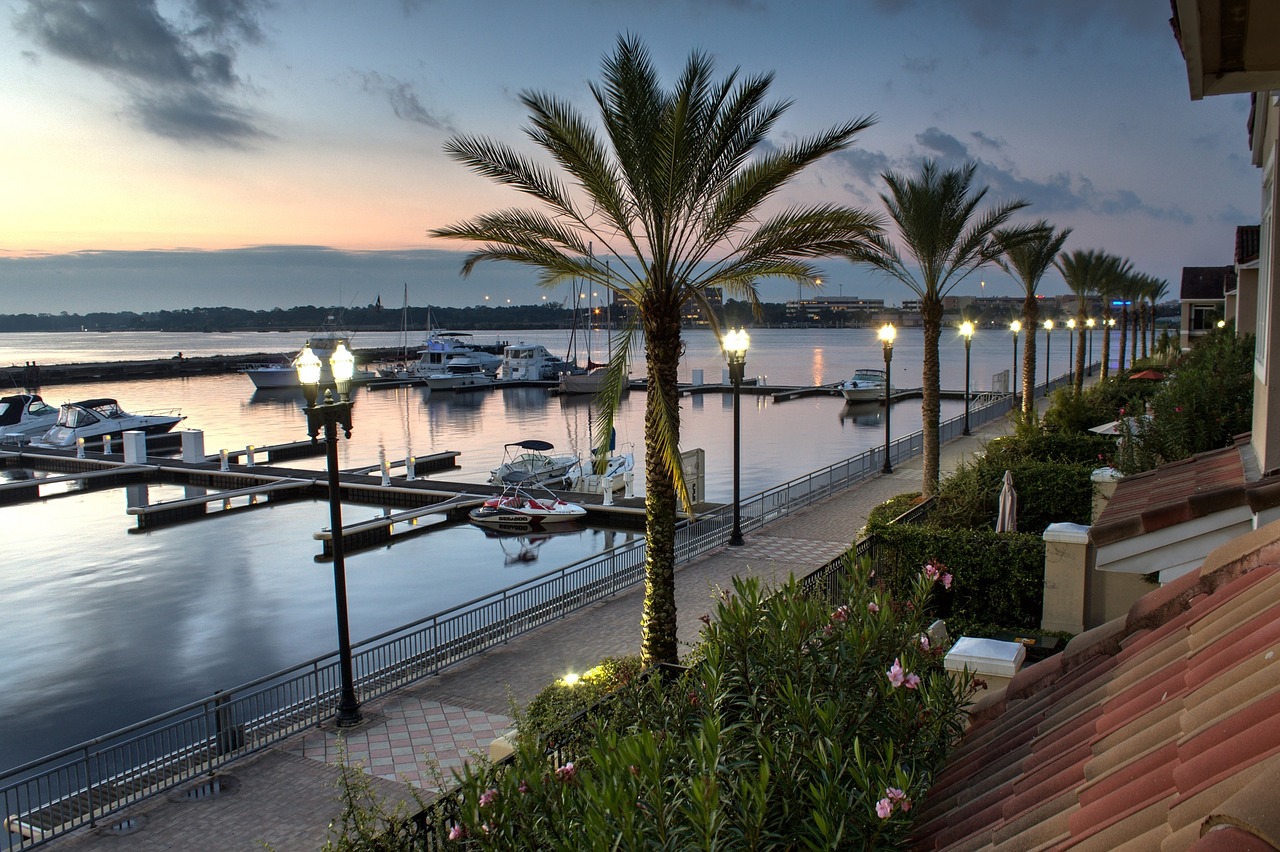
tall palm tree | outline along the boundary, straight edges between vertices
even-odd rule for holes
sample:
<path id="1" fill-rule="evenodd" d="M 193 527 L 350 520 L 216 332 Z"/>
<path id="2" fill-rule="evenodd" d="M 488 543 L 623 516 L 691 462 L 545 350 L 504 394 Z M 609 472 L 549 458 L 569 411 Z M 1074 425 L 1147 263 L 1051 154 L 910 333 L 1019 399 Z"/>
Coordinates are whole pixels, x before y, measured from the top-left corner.
<path id="1" fill-rule="evenodd" d="M 1109 377 L 1112 324 L 1114 319 L 1112 310 L 1114 301 L 1119 294 L 1122 286 L 1132 273 L 1132 265 L 1129 260 L 1113 255 L 1105 254 L 1096 284 L 1096 291 L 1102 302 L 1103 309 L 1102 322 L 1102 362 L 1101 377 L 1104 381 Z"/>
<path id="2" fill-rule="evenodd" d="M 881 175 L 890 191 L 880 194 L 890 217 L 897 226 L 899 240 L 914 263 L 911 267 L 884 233 L 873 236 L 867 249 L 850 252 L 850 260 L 869 263 L 910 288 L 919 299 L 924 331 L 923 395 L 922 410 L 924 459 L 923 494 L 930 497 L 937 492 L 940 475 L 939 451 L 940 399 L 938 345 L 941 333 L 944 296 L 979 267 L 994 262 L 1007 247 L 1029 237 L 1035 226 L 1003 229 L 1003 239 L 996 236 L 1014 212 L 1028 205 L 1024 200 L 1009 201 L 980 214 L 978 210 L 988 188 L 975 189 L 972 184 L 977 164 L 941 171 L 934 161 L 925 161 L 917 178 L 886 172 Z"/>
<path id="3" fill-rule="evenodd" d="M 1121 302 L 1121 316 L 1118 322 L 1120 330 L 1118 372 L 1124 372 L 1126 365 L 1126 347 L 1129 343 L 1130 306 L 1138 301 L 1142 282 L 1142 273 L 1132 272 L 1120 279 L 1115 289 L 1115 293 Z M 1128 363 L 1132 366 L 1132 358 Z"/>
<path id="4" fill-rule="evenodd" d="M 1037 296 L 1038 286 L 1045 273 L 1054 266 L 1054 259 L 1071 232 L 1070 228 L 1054 231 L 1047 221 L 1042 220 L 1036 224 L 1037 232 L 1035 236 L 1020 241 L 1016 239 L 1009 243 L 1003 230 L 996 235 L 1003 245 L 1003 253 L 995 260 L 1007 273 L 1018 279 L 1024 291 L 1024 297 L 1021 321 L 1026 337 L 1021 383 L 1022 387 L 1022 411 L 1028 415 L 1034 407 L 1036 364 L 1036 331 L 1039 327 L 1039 306 Z"/>
<path id="5" fill-rule="evenodd" d="M 1073 385 L 1074 392 L 1078 395 L 1082 391 L 1085 360 L 1085 343 L 1088 300 L 1097 293 L 1110 261 L 1104 252 L 1096 250 L 1077 250 L 1059 255 L 1054 264 L 1075 296 L 1077 304 L 1076 321 L 1076 340 Z"/>
<path id="6" fill-rule="evenodd" d="M 646 47 L 635 37 L 623 36 L 603 63 L 603 81 L 589 86 L 599 113 L 599 130 L 568 101 L 535 91 L 519 96 L 532 118 L 527 134 L 565 175 L 500 143 L 465 135 L 451 139 L 444 150 L 479 174 L 519 190 L 539 202 L 541 210 L 507 209 L 433 231 L 432 235 L 482 243 L 464 260 L 464 276 L 483 260 L 511 261 L 539 270 L 539 284 L 550 287 L 581 277 L 609 290 L 630 309 L 626 328 L 615 340 L 595 441 L 606 447 L 626 369 L 625 356 L 642 341 L 648 381 L 645 416 L 646 589 L 642 619 L 642 656 L 646 662 L 675 662 L 678 656 L 674 585 L 676 523 L 680 505 L 693 509 L 681 469 L 678 373 L 682 351 L 681 308 L 688 303 L 700 306 L 708 317 L 716 317 L 709 298 L 714 288 L 759 308 L 756 280 L 772 276 L 810 285 L 821 273 L 809 260 L 857 251 L 880 226 L 875 214 L 831 204 L 796 206 L 771 215 L 763 205 L 805 167 L 848 146 L 874 119 L 859 119 L 777 148 L 764 141 L 789 104 L 765 102 L 773 75 L 714 80 L 711 58 L 694 52 L 672 90 L 663 89 Z"/>
<path id="7" fill-rule="evenodd" d="M 1149 282 L 1147 297 L 1149 303 L 1150 317 L 1149 334 L 1150 348 L 1144 343 L 1144 358 L 1150 353 L 1154 353 L 1156 341 L 1156 333 L 1155 314 L 1156 306 L 1168 295 L 1169 284 L 1167 280 L 1152 277 Z"/>

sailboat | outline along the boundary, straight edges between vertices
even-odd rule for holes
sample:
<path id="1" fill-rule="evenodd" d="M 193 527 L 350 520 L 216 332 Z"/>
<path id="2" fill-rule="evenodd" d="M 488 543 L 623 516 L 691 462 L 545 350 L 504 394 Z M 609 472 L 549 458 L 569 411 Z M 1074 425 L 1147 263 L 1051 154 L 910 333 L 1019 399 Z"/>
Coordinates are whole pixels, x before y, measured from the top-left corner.
<path id="1" fill-rule="evenodd" d="M 567 372 L 560 375 L 558 389 L 561 394 L 598 394 L 605 385 L 608 373 L 608 362 L 597 363 L 592 360 L 592 335 L 593 325 L 592 321 L 593 309 L 589 301 L 584 324 L 587 337 L 587 368 L 585 372 Z M 608 330 L 607 352 L 612 355 L 612 330 L 611 311 L 607 307 L 606 322 Z M 578 311 L 575 308 L 575 330 Z M 623 392 L 627 389 L 625 383 L 622 388 Z"/>

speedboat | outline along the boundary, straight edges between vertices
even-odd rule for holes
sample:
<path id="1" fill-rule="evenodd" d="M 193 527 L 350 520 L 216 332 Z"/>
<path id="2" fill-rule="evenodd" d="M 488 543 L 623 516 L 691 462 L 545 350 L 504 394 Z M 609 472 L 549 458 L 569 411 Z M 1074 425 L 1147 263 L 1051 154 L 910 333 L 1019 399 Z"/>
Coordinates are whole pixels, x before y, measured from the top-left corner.
<path id="1" fill-rule="evenodd" d="M 292 361 L 288 363 L 250 363 L 241 365 L 238 371 L 250 378 L 256 388 L 263 389 L 300 387 L 300 382 L 295 365 Z M 329 359 L 340 343 L 350 347 L 351 332 L 328 329 L 310 335 L 303 348 L 309 346 L 321 363 L 320 384 L 334 384 Z M 378 378 L 377 373 L 358 367 L 353 374 L 351 383 L 365 382 Z"/>
<path id="2" fill-rule="evenodd" d="M 884 369 L 866 368 L 861 368 L 856 370 L 853 376 L 842 383 L 839 387 L 841 394 L 846 400 L 855 402 L 880 400 L 885 396 L 887 379 Z M 892 386 L 888 390 L 892 394 Z"/>
<path id="3" fill-rule="evenodd" d="M 164 412 L 130 413 L 123 410 L 114 398 L 97 398 L 62 405 L 58 412 L 56 424 L 31 444 L 36 447 L 62 449 L 76 446 L 79 439 L 83 439 L 88 443 L 97 442 L 105 436 L 118 436 L 127 431 L 141 431 L 149 435 L 167 433 L 185 417 L 174 410 Z"/>
<path id="4" fill-rule="evenodd" d="M 549 454 L 555 445 L 545 441 L 529 439 L 504 445 L 504 462 L 490 473 L 489 483 L 495 485 L 505 485 L 514 479 L 534 484 L 563 486 L 572 482 L 579 472 L 580 460 L 575 454 Z"/>
<path id="5" fill-rule="evenodd" d="M 430 390 L 455 390 L 486 387 L 493 386 L 494 378 L 486 372 L 481 362 L 470 355 L 455 355 L 448 360 L 443 371 L 426 376 L 425 383 Z"/>
<path id="6" fill-rule="evenodd" d="M 37 436 L 42 435 L 57 423 L 59 409 L 44 402 L 38 394 L 25 393 L 0 398 L 0 442 L 24 443 Z"/>
<path id="7" fill-rule="evenodd" d="M 587 510 L 581 505 L 565 501 L 546 488 L 527 478 L 512 474 L 505 484 L 502 493 L 486 500 L 484 504 L 469 511 L 469 518 L 473 523 L 501 530 L 506 529 L 517 531 L 558 525 L 583 519 Z"/>

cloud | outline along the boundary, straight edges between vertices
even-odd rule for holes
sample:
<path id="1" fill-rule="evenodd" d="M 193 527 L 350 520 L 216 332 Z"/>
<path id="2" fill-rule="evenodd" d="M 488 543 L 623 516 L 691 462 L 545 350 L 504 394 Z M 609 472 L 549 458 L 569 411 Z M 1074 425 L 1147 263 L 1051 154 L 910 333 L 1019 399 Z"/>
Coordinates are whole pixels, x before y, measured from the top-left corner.
<path id="1" fill-rule="evenodd" d="M 232 96 L 242 88 L 234 69 L 236 37 L 253 42 L 263 38 L 255 13 L 266 6 L 265 0 L 188 0 L 183 15 L 191 24 L 185 31 L 161 15 L 155 0 L 27 0 L 26 9 L 17 17 L 15 28 L 48 52 L 100 74 L 123 92 L 129 101 L 128 114 L 145 130 L 165 138 L 230 147 L 244 147 L 248 142 L 269 136 L 257 126 L 251 113 L 233 102 Z"/>
<path id="2" fill-rule="evenodd" d="M 446 119 L 430 112 L 422 103 L 411 83 L 404 82 L 392 77 L 371 71 L 359 74 L 364 92 L 381 95 L 386 98 L 397 118 L 425 125 L 435 129 L 448 131 L 452 129 Z"/>
<path id="3" fill-rule="evenodd" d="M 916 142 L 938 155 L 944 160 L 962 160 L 968 157 L 968 149 L 959 139 L 944 132 L 935 127 L 931 127 L 916 136 Z"/>

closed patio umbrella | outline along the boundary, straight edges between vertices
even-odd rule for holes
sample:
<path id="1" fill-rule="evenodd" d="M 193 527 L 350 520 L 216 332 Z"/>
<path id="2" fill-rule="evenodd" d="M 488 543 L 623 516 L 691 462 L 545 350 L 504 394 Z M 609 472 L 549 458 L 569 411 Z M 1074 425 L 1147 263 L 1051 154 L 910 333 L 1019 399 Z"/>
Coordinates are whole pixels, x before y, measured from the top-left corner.
<path id="1" fill-rule="evenodd" d="M 999 498 L 999 509 L 995 528 L 997 532 L 1017 532 L 1017 495 L 1013 485 L 1012 471 L 1006 470 L 1004 474 L 1002 487 Z"/>

